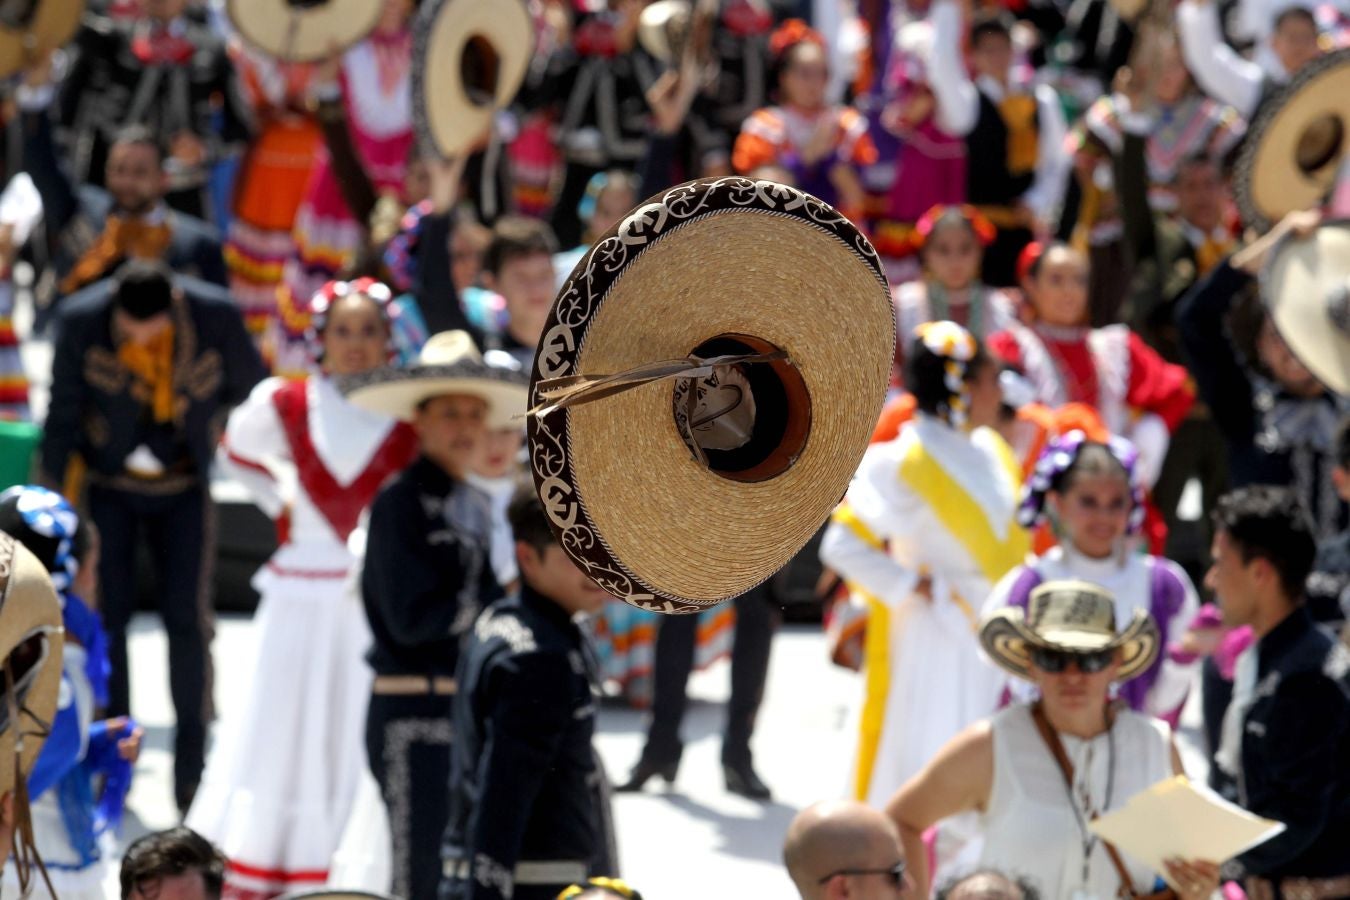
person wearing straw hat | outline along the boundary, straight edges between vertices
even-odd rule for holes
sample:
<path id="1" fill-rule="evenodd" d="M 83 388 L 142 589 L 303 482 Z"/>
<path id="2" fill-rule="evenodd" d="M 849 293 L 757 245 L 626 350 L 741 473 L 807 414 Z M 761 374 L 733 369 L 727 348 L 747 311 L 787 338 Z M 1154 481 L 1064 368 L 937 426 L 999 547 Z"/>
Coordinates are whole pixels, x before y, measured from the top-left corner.
<path id="1" fill-rule="evenodd" d="M 907 351 L 908 383 L 918 400 L 919 415 L 892 441 L 870 447 L 820 546 L 821 559 L 867 601 L 869 612 L 865 694 L 851 788 L 856 798 L 880 806 L 951 737 L 992 708 L 997 695 L 996 681 L 979 659 L 974 636 L 978 608 L 993 585 L 1026 556 L 1030 538 L 1015 521 L 1022 466 L 994 428 L 1002 399 L 997 366 L 969 332 L 949 321 L 922 325 Z"/>
<path id="2" fill-rule="evenodd" d="M 467 484 L 466 477 L 488 428 L 503 427 L 526 409 L 526 389 L 521 372 L 485 364 L 467 332 L 453 331 L 434 335 L 423 348 L 416 364 L 404 369 L 382 369 L 350 379 L 344 386 L 352 405 L 410 422 L 418 436 L 420 457 L 376 496 L 369 517 L 360 591 L 375 641 L 368 659 L 375 673 L 366 725 L 366 749 L 389 816 L 392 841 L 393 894 L 418 900 L 434 897 L 441 874 L 439 843 L 448 818 L 452 705 L 461 640 L 483 606 L 502 595 L 490 562 L 492 515 L 488 496 Z"/>
<path id="3" fill-rule="evenodd" d="M 1284 822 L 1284 832 L 1238 857 L 1224 873 L 1246 877 L 1247 896 L 1253 900 L 1327 900 L 1350 897 L 1350 766 L 1350 650 L 1314 622 L 1305 601 L 1315 550 L 1311 526 L 1295 492 L 1257 484 L 1222 497 L 1215 512 L 1216 534 L 1206 584 L 1218 598 L 1226 625 L 1251 627 L 1256 639 L 1237 659 L 1233 698 L 1223 719 L 1215 763 L 1232 781 L 1219 785 L 1228 797 L 1256 815 Z"/>
<path id="4" fill-rule="evenodd" d="M 596 614 L 611 597 L 579 568 L 556 541 L 540 497 L 529 483 L 521 483 L 507 510 L 522 581 L 517 594 L 490 605 L 479 617 L 465 643 L 457 673 L 461 691 L 454 701 L 453 773 L 450 782 L 451 815 L 443 847 L 441 900 L 551 900 L 568 886 L 592 876 L 618 875 L 606 776 L 593 745 L 597 712 L 598 668 L 593 650 L 576 617 Z"/>
<path id="5" fill-rule="evenodd" d="M 1183 770 L 1167 724 L 1110 703 L 1110 684 L 1128 680 L 1147 670 L 1161 650 L 1158 629 L 1148 614 L 1140 609 L 1122 628 L 1116 620 L 1114 599 L 1103 589 L 1083 581 L 1047 581 L 1032 594 L 1027 609 L 1005 608 L 983 619 L 978 638 L 989 658 L 1003 671 L 1036 684 L 1042 699 L 1032 704 L 1017 704 L 971 726 L 947 743 L 920 773 L 901 788 L 885 807 L 898 826 L 919 895 L 926 897 L 931 878 L 922 837 L 923 831 L 948 817 L 978 811 L 984 835 L 978 864 L 1027 874 L 1045 896 L 1060 898 L 1143 897 L 1155 891 L 1159 875 L 1092 835 L 1088 824 L 1098 815 L 1123 806 L 1130 797 Z M 1219 868 L 1215 862 L 1189 860 L 1170 863 L 1167 870 L 1179 900 L 1204 900 L 1219 886 Z"/>

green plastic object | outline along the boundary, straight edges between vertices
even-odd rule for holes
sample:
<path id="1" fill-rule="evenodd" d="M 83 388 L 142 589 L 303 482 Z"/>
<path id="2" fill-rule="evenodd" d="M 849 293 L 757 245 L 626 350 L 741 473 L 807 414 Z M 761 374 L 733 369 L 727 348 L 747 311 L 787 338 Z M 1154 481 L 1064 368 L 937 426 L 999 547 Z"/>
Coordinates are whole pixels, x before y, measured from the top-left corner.
<path id="1" fill-rule="evenodd" d="M 16 485 L 29 484 L 31 480 L 34 457 L 42 436 L 42 428 L 29 422 L 0 421 L 0 490 Z"/>

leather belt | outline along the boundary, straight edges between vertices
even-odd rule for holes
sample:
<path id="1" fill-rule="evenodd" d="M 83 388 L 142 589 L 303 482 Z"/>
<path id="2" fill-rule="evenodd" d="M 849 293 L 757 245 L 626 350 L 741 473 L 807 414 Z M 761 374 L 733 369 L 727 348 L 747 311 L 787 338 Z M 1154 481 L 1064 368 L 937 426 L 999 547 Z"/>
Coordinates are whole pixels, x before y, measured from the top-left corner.
<path id="1" fill-rule="evenodd" d="M 1274 900 L 1278 897 L 1284 900 L 1338 900 L 1342 898 L 1350 897 L 1350 874 L 1329 878 L 1285 878 L 1278 881 L 1278 894 L 1276 882 L 1266 878 L 1250 877 L 1246 879 L 1245 887 L 1250 900 Z"/>
<path id="2" fill-rule="evenodd" d="M 458 689 L 457 681 L 453 678 L 445 677 L 433 677 L 413 675 L 383 675 L 375 677 L 372 687 L 372 693 L 378 695 L 403 695 L 407 696 L 424 695 L 439 695 L 443 696 L 456 694 Z"/>
<path id="3" fill-rule="evenodd" d="M 531 860 L 518 862 L 514 869 L 513 882 L 518 885 L 560 885 L 567 886 L 585 882 L 590 871 L 586 862 L 574 860 Z M 443 875 L 448 878 L 462 881 L 471 878 L 471 866 L 469 861 L 464 859 L 448 859 L 443 862 Z"/>

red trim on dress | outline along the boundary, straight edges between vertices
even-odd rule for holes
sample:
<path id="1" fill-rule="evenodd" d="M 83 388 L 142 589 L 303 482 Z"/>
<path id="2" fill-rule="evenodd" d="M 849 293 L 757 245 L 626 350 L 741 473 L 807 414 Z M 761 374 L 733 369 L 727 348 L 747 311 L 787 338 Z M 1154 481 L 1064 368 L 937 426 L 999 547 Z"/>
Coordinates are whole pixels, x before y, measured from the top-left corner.
<path id="1" fill-rule="evenodd" d="M 273 399 L 297 469 L 300 483 L 312 503 L 344 543 L 357 526 L 362 511 L 369 505 L 385 482 L 412 462 L 417 453 L 417 439 L 411 428 L 403 423 L 397 424 L 372 456 L 365 469 L 348 486 L 341 485 L 324 466 L 313 444 L 309 433 L 307 379 L 286 384 L 274 393 Z"/>

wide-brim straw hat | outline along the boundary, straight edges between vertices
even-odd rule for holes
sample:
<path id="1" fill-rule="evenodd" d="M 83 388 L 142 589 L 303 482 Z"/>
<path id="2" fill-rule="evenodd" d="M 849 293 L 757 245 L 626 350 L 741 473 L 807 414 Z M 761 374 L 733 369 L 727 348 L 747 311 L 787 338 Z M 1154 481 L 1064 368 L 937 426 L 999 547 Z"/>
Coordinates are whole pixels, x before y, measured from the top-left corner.
<path id="1" fill-rule="evenodd" d="M 485 362 L 467 331 L 449 331 L 432 336 L 421 351 L 417 362 L 405 368 L 385 367 L 340 380 L 339 387 L 351 403 L 359 407 L 406 421 L 412 421 L 419 405 L 431 398 L 448 395 L 465 395 L 479 397 L 488 403 L 488 428 L 502 428 L 523 424 L 527 395 L 527 377 L 523 371 L 503 365 L 491 365 Z"/>
<path id="2" fill-rule="evenodd" d="M 46 569 L 30 551 L 8 534 L 0 533 L 0 659 L 8 669 L 8 676 L 0 669 L 0 795 L 15 788 L 15 757 L 17 753 L 19 777 L 27 777 L 42 746 L 56 712 L 61 673 L 63 640 L 61 606 Z M 11 711 L 18 710 L 17 721 Z"/>
<path id="3" fill-rule="evenodd" d="M 85 9 L 84 0 L 30 0 L 20 6 L 22 11 L 15 17 L 0 16 L 0 78 L 8 78 L 18 73 L 48 52 L 61 48 L 72 39 L 81 22 Z"/>
<path id="4" fill-rule="evenodd" d="M 414 127 L 423 145 L 448 158 L 465 153 L 489 128 L 497 111 L 511 104 L 527 73 L 535 38 L 533 22 L 523 0 L 429 0 L 421 5 L 415 22 L 412 78 Z"/>
<path id="5" fill-rule="evenodd" d="M 1350 219 L 1323 223 L 1309 236 L 1301 238 L 1291 234 L 1282 240 L 1271 253 L 1261 275 L 1261 296 L 1277 329 L 1295 355 L 1323 384 L 1339 394 L 1350 395 Z"/>
<path id="6" fill-rule="evenodd" d="M 383 5 L 382 0 L 319 0 L 315 2 L 297 2 L 293 0 L 226 0 L 226 11 L 231 21 L 245 41 L 264 53 L 279 60 L 293 62 L 318 62 L 359 42 L 372 32 L 378 23 Z"/>
<path id="7" fill-rule="evenodd" d="M 1125 681 L 1142 674 L 1152 665 L 1160 650 L 1160 638 L 1157 625 L 1147 611 L 1137 610 L 1123 630 L 1116 630 L 1114 599 L 1105 589 L 1087 582 L 1065 580 L 1044 583 L 1031 592 L 1026 612 L 1017 606 L 1001 609 L 986 617 L 980 629 L 980 643 L 993 662 L 1011 674 L 1026 679 L 1031 677 L 1031 650 L 1036 647 L 1069 652 L 1090 653 L 1119 648 L 1121 661 L 1117 680 Z"/>
<path id="8" fill-rule="evenodd" d="M 894 344 L 894 319 L 877 251 L 854 225 L 831 206 L 794 188 L 768 181 L 729 177 L 684 183 L 639 205 L 590 247 L 559 292 L 544 329 L 531 381 L 530 454 L 534 481 L 562 546 L 585 572 L 610 593 L 640 607 L 668 613 L 691 613 L 742 594 L 774 574 L 804 546 L 841 499 L 867 445 L 887 389 Z M 745 429 L 739 447 L 703 430 L 730 409 Z"/>
<path id="9" fill-rule="evenodd" d="M 1321 205 L 1335 185 L 1337 174 L 1350 146 L 1350 49 L 1330 53 L 1310 63 L 1264 104 L 1248 131 L 1235 169 L 1234 192 L 1246 224 L 1264 231 L 1288 213 Z"/>

